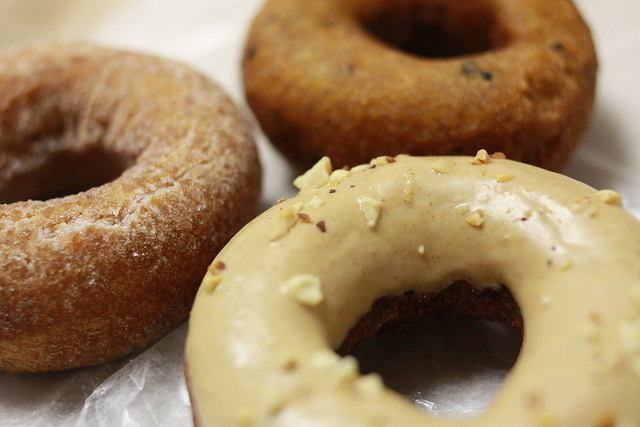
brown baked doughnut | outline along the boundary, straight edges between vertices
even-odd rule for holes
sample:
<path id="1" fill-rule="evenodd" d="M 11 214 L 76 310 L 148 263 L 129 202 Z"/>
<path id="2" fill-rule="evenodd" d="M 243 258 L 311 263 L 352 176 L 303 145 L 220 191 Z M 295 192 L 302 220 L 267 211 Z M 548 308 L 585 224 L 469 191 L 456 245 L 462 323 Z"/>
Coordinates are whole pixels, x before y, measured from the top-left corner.
<path id="1" fill-rule="evenodd" d="M 375 156 L 403 153 L 418 155 L 433 154 L 474 154 L 480 149 L 504 152 L 509 158 L 556 170 L 564 164 L 586 127 L 592 108 L 597 67 L 595 49 L 587 26 L 570 0 L 330 0 L 311 2 L 292 0 L 269 0 L 255 19 L 248 35 L 242 64 L 247 99 L 267 136 L 297 165 L 306 168 L 326 154 L 337 167 L 362 163 Z"/>
<path id="2" fill-rule="evenodd" d="M 186 319 L 197 289 L 213 256 L 256 211 L 259 191 L 259 163 L 246 118 L 215 83 L 182 65 L 151 56 L 79 44 L 55 44 L 20 48 L 0 55 L 0 310 L 0 369 L 12 371 L 58 370 L 94 364 L 121 356 L 151 343 Z"/>

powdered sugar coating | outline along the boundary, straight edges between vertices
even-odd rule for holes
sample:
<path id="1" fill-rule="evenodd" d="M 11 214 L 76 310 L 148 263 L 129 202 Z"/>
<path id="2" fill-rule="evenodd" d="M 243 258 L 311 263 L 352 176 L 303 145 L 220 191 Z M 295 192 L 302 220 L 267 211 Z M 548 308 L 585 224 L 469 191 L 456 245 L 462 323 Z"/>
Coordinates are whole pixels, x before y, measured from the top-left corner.
<path id="1" fill-rule="evenodd" d="M 4 203 L 0 209 L 0 367 L 7 370 L 38 370 L 63 369 L 96 363 L 122 355 L 154 341 L 186 318 L 194 295 L 210 261 L 230 236 L 255 214 L 260 178 L 256 152 L 245 118 L 216 84 L 183 65 L 144 55 L 79 44 L 24 47 L 0 56 L 0 195 Z M 62 197 L 46 196 L 78 187 L 84 191 Z M 26 200 L 37 196 L 44 190 L 44 200 Z"/>

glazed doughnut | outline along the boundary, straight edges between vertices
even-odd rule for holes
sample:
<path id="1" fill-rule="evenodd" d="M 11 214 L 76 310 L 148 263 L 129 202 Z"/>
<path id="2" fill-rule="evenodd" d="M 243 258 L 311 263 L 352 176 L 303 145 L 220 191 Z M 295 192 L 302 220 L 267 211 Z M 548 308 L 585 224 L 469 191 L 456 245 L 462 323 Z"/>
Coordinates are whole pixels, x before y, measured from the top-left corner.
<path id="1" fill-rule="evenodd" d="M 570 0 L 474 0 L 470 1 L 414 0 L 331 0 L 315 2 L 302 2 L 295 0 L 269 0 L 257 16 L 248 34 L 243 60 L 244 82 L 248 102 L 269 139 L 297 165 L 307 169 L 323 155 L 329 156 L 336 167 L 359 164 L 377 156 L 404 153 L 419 155 L 465 154 L 473 156 L 480 149 L 504 152 L 508 158 L 556 170 L 564 164 L 587 126 L 594 99 L 597 63 L 591 32 Z"/>
<path id="2" fill-rule="evenodd" d="M 461 425 L 546 425 L 573 426 L 636 425 L 640 418 L 640 222 L 622 208 L 619 195 L 611 190 L 597 190 L 564 176 L 525 164 L 491 157 L 481 150 L 476 157 L 380 157 L 365 165 L 333 171 L 326 157 L 297 181 L 301 193 L 274 206 L 243 228 L 216 257 L 203 281 L 192 310 L 186 347 L 187 376 L 197 425 L 268 425 L 289 426 L 450 425 L 448 419 L 426 415 L 406 398 L 384 387 L 378 374 L 360 375 L 355 357 L 336 353 L 355 331 L 374 328 L 362 324 L 385 298 L 408 299 L 412 294 L 427 301 L 445 292 L 463 295 L 469 310 L 456 306 L 456 298 L 445 298 L 454 312 L 483 316 L 472 303 L 475 297 L 487 306 L 487 317 L 522 324 L 524 339 L 518 359 L 488 409 L 477 417 L 454 420 Z"/>
<path id="3" fill-rule="evenodd" d="M 0 56 L 0 291 L 0 369 L 12 371 L 60 370 L 99 363 L 147 346 L 186 319 L 198 286 L 215 254 L 239 228 L 256 214 L 259 188 L 259 166 L 247 119 L 215 83 L 185 66 L 155 57 L 77 43 L 32 46 L 14 49 Z"/>

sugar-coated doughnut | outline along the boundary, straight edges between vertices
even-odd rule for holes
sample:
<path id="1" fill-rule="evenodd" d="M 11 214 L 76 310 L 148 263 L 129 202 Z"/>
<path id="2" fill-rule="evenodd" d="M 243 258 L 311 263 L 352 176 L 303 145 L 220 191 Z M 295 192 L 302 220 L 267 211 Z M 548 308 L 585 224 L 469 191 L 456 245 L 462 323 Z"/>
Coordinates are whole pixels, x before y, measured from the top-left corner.
<path id="1" fill-rule="evenodd" d="M 566 161 L 587 125 L 593 105 L 597 66 L 596 55 L 589 29 L 571 0 L 329 0 L 309 2 L 294 0 L 268 0 L 253 22 L 247 40 L 242 63 L 247 100 L 269 139 L 297 165 L 306 169 L 326 154 L 336 167 L 357 165 L 377 156 L 404 153 L 419 155 L 461 154 L 474 156 L 478 149 L 503 152 L 510 158 L 557 171 Z"/>
<path id="2" fill-rule="evenodd" d="M 611 190 L 597 190 L 564 176 L 529 165 L 491 157 L 481 150 L 476 157 L 414 157 L 378 158 L 365 165 L 333 171 L 326 157 L 297 181 L 301 193 L 272 207 L 240 231 L 216 257 L 203 281 L 191 313 L 186 349 L 186 371 L 197 425 L 355 426 L 449 426 L 452 420 L 423 413 L 407 399 L 384 387 L 378 374 L 359 375 L 356 358 L 335 352 L 381 301 L 413 295 L 426 299 L 449 291 L 451 283 L 465 295 L 471 312 L 474 291 L 479 299 L 498 302 L 491 315 L 491 303 L 487 303 L 487 317 L 518 321 L 510 312 L 509 298 L 519 307 L 524 335 L 520 356 L 487 410 L 474 417 L 455 420 L 455 425 L 584 426 L 637 425 L 640 418 L 640 222 L 622 208 L 619 195 Z M 456 298 L 447 298 L 450 308 L 457 311 Z"/>
<path id="3" fill-rule="evenodd" d="M 76 43 L 39 45 L 17 48 L 0 55 L 0 283 L 0 369 L 12 371 L 58 370 L 99 363 L 147 346 L 186 319 L 198 286 L 215 254 L 239 228 L 256 214 L 259 189 L 259 166 L 247 119 L 215 83 L 183 65 L 151 56 Z"/>

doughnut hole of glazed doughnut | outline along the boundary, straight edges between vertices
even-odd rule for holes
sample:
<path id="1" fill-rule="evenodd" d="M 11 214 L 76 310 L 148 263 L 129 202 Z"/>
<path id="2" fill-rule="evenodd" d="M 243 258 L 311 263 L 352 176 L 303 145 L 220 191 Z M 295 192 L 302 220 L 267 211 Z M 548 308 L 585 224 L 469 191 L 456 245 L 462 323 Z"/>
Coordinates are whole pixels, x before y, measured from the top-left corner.
<path id="1" fill-rule="evenodd" d="M 383 157 L 350 169 L 333 170 L 327 157 L 295 181 L 300 193 L 273 206 L 243 228 L 221 251 L 211 265 L 198 292 L 190 318 L 185 357 L 187 380 L 197 425 L 366 426 L 491 426 L 516 425 L 598 426 L 639 424 L 640 416 L 640 222 L 624 210 L 617 192 L 595 189 L 567 177 L 539 168 L 479 152 L 475 157 Z M 421 412 L 409 399 L 389 389 L 375 372 L 363 376 L 350 349 L 392 320 L 417 318 L 429 312 L 502 321 L 523 331 L 522 346 L 515 363 L 488 408 L 477 415 L 454 420 Z"/>
<path id="2" fill-rule="evenodd" d="M 186 320 L 198 286 L 216 252 L 256 213 L 260 186 L 257 155 L 246 118 L 218 86 L 199 73 L 177 63 L 152 56 L 77 43 L 19 47 L 0 54 L 0 279 L 0 369 L 11 371 L 61 370 L 97 364 L 144 348 Z"/>
<path id="3" fill-rule="evenodd" d="M 292 162 L 304 170 L 326 154 L 336 167 L 357 165 L 377 156 L 404 153 L 416 155 L 474 154 L 480 149 L 505 152 L 507 157 L 556 171 L 565 164 L 588 124 L 594 100 L 597 64 L 591 32 L 570 0 L 406 0 L 396 1 L 332 0 L 313 2 L 290 0 L 268 0 L 256 17 L 248 34 L 242 66 L 247 100 L 266 135 Z"/>

